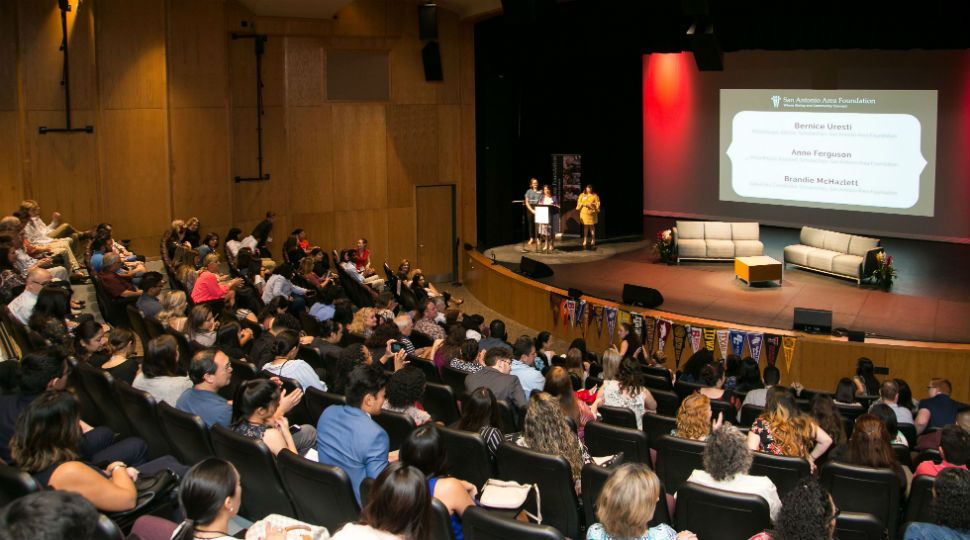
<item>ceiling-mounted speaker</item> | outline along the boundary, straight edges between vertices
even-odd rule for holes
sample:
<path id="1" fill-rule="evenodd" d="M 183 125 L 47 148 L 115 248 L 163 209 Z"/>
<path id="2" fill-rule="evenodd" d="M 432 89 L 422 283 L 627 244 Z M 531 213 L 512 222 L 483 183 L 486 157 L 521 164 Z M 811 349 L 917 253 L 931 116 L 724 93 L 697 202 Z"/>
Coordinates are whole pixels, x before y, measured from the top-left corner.
<path id="1" fill-rule="evenodd" d="M 422 41 L 433 40 L 438 40 L 437 5 L 433 3 L 423 4 L 418 6 L 419 27 L 419 36 Z"/>
<path id="2" fill-rule="evenodd" d="M 706 22 L 696 22 L 690 26 L 686 33 L 687 44 L 693 54 L 698 71 L 723 71 L 724 67 L 722 50 L 718 38 L 714 32 L 713 24 Z"/>
<path id="3" fill-rule="evenodd" d="M 430 41 L 422 48 L 422 57 L 425 76 L 425 81 L 443 81 L 443 75 L 439 44 L 435 41 Z"/>

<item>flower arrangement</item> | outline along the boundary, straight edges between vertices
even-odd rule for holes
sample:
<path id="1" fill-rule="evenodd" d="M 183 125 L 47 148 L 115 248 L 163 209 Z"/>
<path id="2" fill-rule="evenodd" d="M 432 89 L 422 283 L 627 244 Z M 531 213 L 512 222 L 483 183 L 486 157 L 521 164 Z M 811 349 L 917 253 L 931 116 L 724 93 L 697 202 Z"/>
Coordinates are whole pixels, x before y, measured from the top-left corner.
<path id="1" fill-rule="evenodd" d="M 654 249 L 658 254 L 662 262 L 671 262 L 674 258 L 674 251 L 672 231 L 670 228 L 657 232 L 657 238 L 654 244 Z"/>
<path id="2" fill-rule="evenodd" d="M 887 290 L 891 287 L 896 276 L 896 270 L 893 265 L 893 257 L 881 251 L 876 254 L 876 267 L 871 273 L 869 277 L 875 279 L 877 283 L 883 290 Z"/>

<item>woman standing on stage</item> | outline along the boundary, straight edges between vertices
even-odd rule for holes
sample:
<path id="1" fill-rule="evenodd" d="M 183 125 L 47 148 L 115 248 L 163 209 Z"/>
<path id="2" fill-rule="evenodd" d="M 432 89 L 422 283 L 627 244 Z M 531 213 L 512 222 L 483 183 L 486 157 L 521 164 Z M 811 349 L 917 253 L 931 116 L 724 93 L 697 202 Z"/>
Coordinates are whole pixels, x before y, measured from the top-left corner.
<path id="1" fill-rule="evenodd" d="M 542 251 L 552 251 L 554 247 L 553 243 L 552 216 L 550 212 L 548 223 L 542 224 L 537 223 L 537 229 L 540 240 L 543 244 Z M 549 185 L 543 185 L 542 196 L 538 203 L 539 205 L 554 206 L 558 206 L 558 202 L 556 198 L 553 194 Z"/>
<path id="2" fill-rule="evenodd" d="M 531 178 L 529 188 L 524 195 L 525 207 L 530 214 L 528 227 L 529 240 L 527 245 L 530 246 L 535 242 L 538 246 L 537 234 L 536 236 L 535 212 L 534 205 L 538 204 L 542 197 L 542 193 L 539 189 L 539 181 L 535 178 Z"/>
<path id="3" fill-rule="evenodd" d="M 593 191 L 593 187 L 589 184 L 587 184 L 584 191 L 579 197 L 577 201 L 577 207 L 580 211 L 580 218 L 583 228 L 583 247 L 587 247 L 587 237 L 591 235 L 591 246 L 596 247 L 595 227 L 597 223 L 600 209 L 600 200 L 597 194 Z"/>

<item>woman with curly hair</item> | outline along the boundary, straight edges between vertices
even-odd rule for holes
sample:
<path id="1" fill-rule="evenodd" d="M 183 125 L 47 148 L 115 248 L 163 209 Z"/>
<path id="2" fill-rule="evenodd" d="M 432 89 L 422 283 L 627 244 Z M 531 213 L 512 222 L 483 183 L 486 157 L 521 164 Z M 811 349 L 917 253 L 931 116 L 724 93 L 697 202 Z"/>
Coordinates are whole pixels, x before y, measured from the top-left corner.
<path id="1" fill-rule="evenodd" d="M 802 457 L 808 460 L 812 471 L 816 469 L 815 461 L 827 451 L 832 443 L 831 437 L 809 417 L 803 414 L 798 410 L 793 396 L 784 388 L 772 387 L 767 396 L 765 412 L 755 420 L 748 435 L 748 447 L 753 450 L 779 455 Z"/>
<path id="2" fill-rule="evenodd" d="M 856 419 L 852 434 L 847 444 L 834 449 L 831 456 L 832 460 L 860 466 L 876 468 L 889 468 L 897 477 L 900 484 L 901 494 L 905 493 L 912 475 L 900 465 L 891 446 L 891 438 L 883 421 L 878 417 L 867 412 Z"/>
<path id="3" fill-rule="evenodd" d="M 946 468 L 937 475 L 932 491 L 933 495 L 932 508 L 933 523 L 914 522 L 910 524 L 905 531 L 904 540 L 963 540 L 970 537 L 970 513 L 966 512 L 970 504 L 970 472 L 964 469 L 956 468 Z"/>
<path id="4" fill-rule="evenodd" d="M 684 399 L 678 410 L 676 421 L 676 428 L 672 434 L 677 437 L 694 440 L 703 441 L 707 439 L 712 431 L 712 410 L 709 398 L 701 393 L 695 392 Z M 723 414 L 719 413 L 717 420 L 713 424 L 713 430 L 719 428 L 723 422 Z"/>
<path id="5" fill-rule="evenodd" d="M 652 412 L 656 411 L 657 403 L 648 389 L 643 386 L 641 371 L 636 360 L 629 357 L 623 357 L 619 362 L 614 379 L 605 379 L 601 390 L 597 395 L 597 400 L 593 405 L 594 410 L 601 405 L 616 407 L 627 408 L 633 411 L 636 419 L 638 429 L 642 429 L 642 416 L 648 411 Z M 610 370 L 606 369 L 604 375 Z"/>
<path id="6" fill-rule="evenodd" d="M 415 425 L 419 426 L 432 420 L 430 414 L 421 408 L 420 402 L 424 395 L 426 384 L 426 376 L 422 370 L 413 366 L 407 366 L 395 372 L 389 379 L 386 388 L 383 409 L 406 414 L 413 421 Z"/>
<path id="7" fill-rule="evenodd" d="M 360 309 L 354 314 L 352 322 L 347 328 L 350 333 L 362 336 L 366 338 L 369 337 L 377 326 L 377 319 L 373 308 L 365 307 Z"/>
<path id="8" fill-rule="evenodd" d="M 560 366 L 554 366 L 547 371 L 543 391 L 559 399 L 560 405 L 563 413 L 575 422 L 580 440 L 584 440 L 585 424 L 596 419 L 595 415 L 587 404 L 577 398 L 570 376 L 566 369 Z"/>
<path id="9" fill-rule="evenodd" d="M 538 452 L 556 456 L 562 456 L 569 464 L 577 495 L 581 493 L 580 475 L 583 465 L 592 462 L 588 451 L 569 425 L 557 399 L 545 392 L 532 392 L 526 411 L 521 434 L 513 441 L 518 445 Z"/>
<path id="10" fill-rule="evenodd" d="M 732 492 L 758 495 L 768 503 L 772 521 L 777 519 L 781 504 L 776 487 L 770 478 L 762 476 L 753 476 L 748 474 L 753 459 L 751 450 L 747 448 L 745 435 L 732 425 L 726 424 L 714 430 L 708 438 L 703 454 L 703 470 L 694 470 L 686 481 L 701 485 Z"/>
<path id="11" fill-rule="evenodd" d="M 643 464 L 627 463 L 614 470 L 600 492 L 596 502 L 596 516 L 600 522 L 591 525 L 587 531 L 586 540 L 609 540 L 628 539 L 649 540 L 697 540 L 696 535 L 689 531 L 677 532 L 665 523 L 648 528 L 648 523 L 653 517 L 660 493 L 660 482 L 656 474 Z"/>
<path id="12" fill-rule="evenodd" d="M 825 394 L 817 394 L 811 399 L 810 410 L 810 414 L 815 421 L 833 440 L 834 445 L 841 445 L 845 443 L 847 438 L 841 414 L 836 406 L 832 396 Z"/>
<path id="13" fill-rule="evenodd" d="M 796 486 L 789 491 L 782 500 L 782 506 L 777 519 L 774 520 L 775 530 L 766 531 L 753 536 L 748 540 L 830 540 L 834 537 L 836 519 L 839 514 L 839 510 L 828 492 L 812 477 L 808 476 L 800 480 Z"/>

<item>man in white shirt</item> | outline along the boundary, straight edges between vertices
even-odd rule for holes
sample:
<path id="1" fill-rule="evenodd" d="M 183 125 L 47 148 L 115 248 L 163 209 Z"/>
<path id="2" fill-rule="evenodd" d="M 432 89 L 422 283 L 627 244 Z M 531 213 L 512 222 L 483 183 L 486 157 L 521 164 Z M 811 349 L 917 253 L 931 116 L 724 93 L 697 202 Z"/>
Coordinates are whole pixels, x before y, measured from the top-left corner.
<path id="1" fill-rule="evenodd" d="M 914 419 L 911 411 L 898 405 L 899 386 L 894 380 L 888 379 L 881 384 L 879 392 L 880 400 L 872 405 L 880 403 L 884 404 L 890 407 L 896 415 L 897 423 L 914 424 Z"/>
<path id="2" fill-rule="evenodd" d="M 511 366 L 510 374 L 516 376 L 519 380 L 527 400 L 528 400 L 533 392 L 543 390 L 545 383 L 545 379 L 539 370 L 534 367 L 536 353 L 533 339 L 530 336 L 524 335 L 518 338 L 513 347 L 513 358 Z"/>
<path id="3" fill-rule="evenodd" d="M 26 325 L 32 313 L 36 303 L 38 295 L 42 288 L 52 281 L 51 273 L 47 270 L 42 268 L 35 268 L 28 272 L 24 291 L 8 304 L 8 307 L 14 317 L 23 324 Z"/>
<path id="4" fill-rule="evenodd" d="M 750 390 L 747 394 L 742 405 L 753 405 L 763 407 L 766 405 L 766 399 L 767 391 L 772 387 L 778 384 L 780 380 L 780 371 L 776 367 L 768 365 L 763 369 L 763 381 L 766 388 Z"/>

